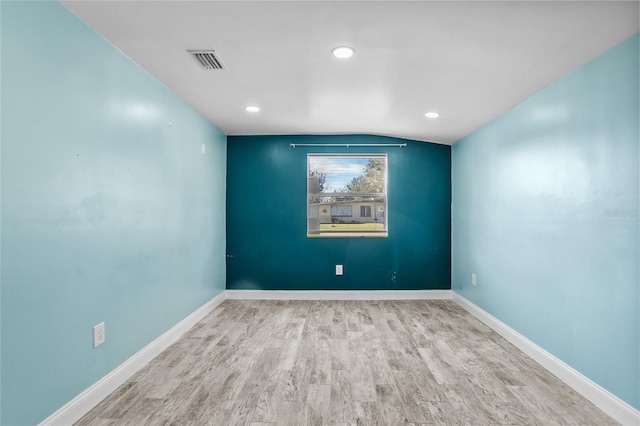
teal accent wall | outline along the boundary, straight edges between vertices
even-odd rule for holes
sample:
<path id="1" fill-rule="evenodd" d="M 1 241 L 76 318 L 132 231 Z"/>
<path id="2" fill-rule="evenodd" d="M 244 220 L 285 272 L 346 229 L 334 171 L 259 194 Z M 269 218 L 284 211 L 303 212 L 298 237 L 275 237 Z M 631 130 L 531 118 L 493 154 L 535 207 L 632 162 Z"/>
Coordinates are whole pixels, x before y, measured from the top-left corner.
<path id="1" fill-rule="evenodd" d="M 227 218 L 227 245 L 229 257 L 227 263 L 227 289 L 299 290 L 366 290 L 450 289 L 450 256 L 451 150 L 448 146 L 376 136 L 358 135 L 330 136 L 260 136 L 228 137 Z M 359 153 L 388 153 L 388 238 L 306 238 L 306 183 L 307 153 Z M 350 143 L 408 143 L 407 148 L 389 147 L 303 147 L 291 148 L 290 143 Z M 335 264 L 344 264 L 344 276 L 335 276 Z"/>
<path id="2" fill-rule="evenodd" d="M 1 250 L 2 426 L 33 425 L 41 421 L 224 289 L 226 136 L 57 2 L 2 2 L 1 31 L 2 40 L 1 217 Z M 106 344 L 92 348 L 92 326 L 106 322 Z M 206 146 L 206 155 L 201 155 L 201 144 Z"/>
<path id="3" fill-rule="evenodd" d="M 498 118 L 455 144 L 452 149 L 453 163 L 452 285 L 454 290 L 637 409 L 640 405 L 639 274 L 639 36 L 635 36 L 547 87 Z M 477 273 L 477 288 L 470 285 L 471 273 Z"/>

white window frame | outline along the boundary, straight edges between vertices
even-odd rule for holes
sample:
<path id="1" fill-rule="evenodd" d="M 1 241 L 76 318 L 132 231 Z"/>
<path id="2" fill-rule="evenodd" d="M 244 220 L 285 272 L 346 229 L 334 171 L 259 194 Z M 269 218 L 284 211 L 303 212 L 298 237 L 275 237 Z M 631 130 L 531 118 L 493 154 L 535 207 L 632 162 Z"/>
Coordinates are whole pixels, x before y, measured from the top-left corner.
<path id="1" fill-rule="evenodd" d="M 307 237 L 312 238 L 388 238 L 389 227 L 388 204 L 388 153 L 360 153 L 356 154 L 308 153 L 307 158 L 307 193 L 306 197 L 307 213 Z M 374 223 L 382 223 L 383 229 L 351 229 L 363 224 L 357 224 L 353 227 L 348 224 L 341 224 L 333 229 L 327 229 L 326 224 L 321 224 L 320 210 L 327 209 L 331 212 L 331 203 L 323 204 L 312 204 L 311 199 L 314 194 L 317 199 L 318 193 L 310 193 L 311 186 L 317 187 L 317 182 L 312 180 L 310 164 L 313 157 L 344 159 L 353 158 L 376 159 L 383 159 L 384 168 L 383 173 L 383 193 L 344 193 L 346 198 L 353 197 L 355 201 L 349 202 L 352 206 L 352 214 L 357 214 L 359 219 L 363 198 L 369 197 L 377 199 L 380 204 L 371 207 L 371 215 L 374 219 Z M 328 192 L 321 194 L 334 194 Z M 379 201 L 381 197 L 383 201 Z"/>

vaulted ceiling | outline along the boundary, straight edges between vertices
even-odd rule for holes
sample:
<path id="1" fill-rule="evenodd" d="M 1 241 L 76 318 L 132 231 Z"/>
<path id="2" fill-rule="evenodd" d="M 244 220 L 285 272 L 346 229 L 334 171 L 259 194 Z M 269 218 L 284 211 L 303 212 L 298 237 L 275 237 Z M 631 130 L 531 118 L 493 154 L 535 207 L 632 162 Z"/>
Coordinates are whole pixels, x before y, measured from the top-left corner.
<path id="1" fill-rule="evenodd" d="M 633 1 L 294 1 L 63 1 L 64 5 L 228 135 L 309 134 L 366 133 L 451 144 L 490 121 L 529 96 L 639 31 L 639 2 Z M 226 70 L 204 70 L 187 50 L 215 50 Z M 332 47 L 348 45 L 357 51 L 351 59 L 338 59 L 331 55 Z M 260 112 L 250 113 L 244 110 L 249 104 L 261 107 Z M 423 114 L 436 110 L 442 116 L 431 120 Z"/>

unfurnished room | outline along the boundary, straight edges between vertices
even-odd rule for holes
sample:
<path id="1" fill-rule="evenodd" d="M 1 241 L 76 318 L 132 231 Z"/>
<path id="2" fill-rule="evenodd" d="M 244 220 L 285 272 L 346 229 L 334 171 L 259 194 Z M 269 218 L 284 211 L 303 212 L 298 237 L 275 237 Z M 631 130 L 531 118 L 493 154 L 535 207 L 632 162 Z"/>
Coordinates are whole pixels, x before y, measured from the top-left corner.
<path id="1" fill-rule="evenodd" d="M 0 425 L 5 426 L 58 425 L 367 426 L 478 425 L 640 425 L 640 1 L 289 1 L 85 0 L 0 1 Z"/>

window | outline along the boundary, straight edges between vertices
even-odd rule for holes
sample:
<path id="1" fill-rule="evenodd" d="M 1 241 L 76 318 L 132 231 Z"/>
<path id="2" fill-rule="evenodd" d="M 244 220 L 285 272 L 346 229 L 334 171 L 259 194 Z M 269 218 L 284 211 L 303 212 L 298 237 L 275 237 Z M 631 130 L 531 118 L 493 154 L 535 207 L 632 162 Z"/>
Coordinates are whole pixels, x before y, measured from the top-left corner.
<path id="1" fill-rule="evenodd" d="M 346 206 L 342 205 L 337 205 L 337 204 L 331 206 L 331 216 L 334 217 L 351 217 L 352 215 L 352 206 L 350 205 Z"/>
<path id="2" fill-rule="evenodd" d="M 308 237 L 387 237 L 387 154 L 308 154 L 307 195 L 307 220 L 308 226 L 307 233 Z"/>

